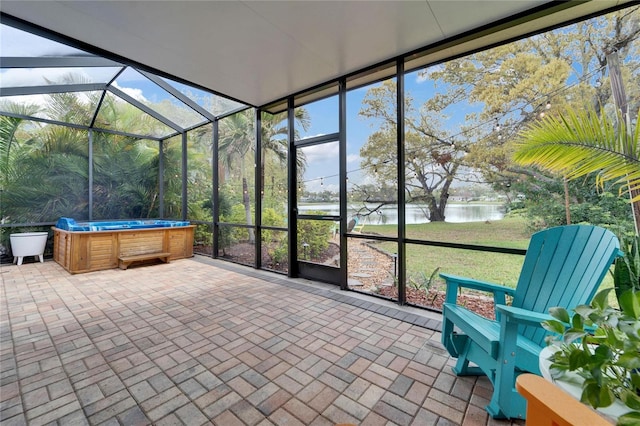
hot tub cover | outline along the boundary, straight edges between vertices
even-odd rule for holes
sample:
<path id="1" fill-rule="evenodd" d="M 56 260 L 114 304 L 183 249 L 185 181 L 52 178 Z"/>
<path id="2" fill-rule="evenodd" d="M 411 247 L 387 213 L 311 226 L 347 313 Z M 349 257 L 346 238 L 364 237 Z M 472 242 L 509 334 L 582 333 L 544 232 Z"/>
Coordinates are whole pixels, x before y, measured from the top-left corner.
<path id="1" fill-rule="evenodd" d="M 165 227 L 174 227 L 187 226 L 191 223 L 187 221 L 155 220 L 138 220 L 116 221 L 77 222 L 73 218 L 61 217 L 56 224 L 56 228 L 68 231 L 100 231 L 126 229 L 139 229 Z"/>

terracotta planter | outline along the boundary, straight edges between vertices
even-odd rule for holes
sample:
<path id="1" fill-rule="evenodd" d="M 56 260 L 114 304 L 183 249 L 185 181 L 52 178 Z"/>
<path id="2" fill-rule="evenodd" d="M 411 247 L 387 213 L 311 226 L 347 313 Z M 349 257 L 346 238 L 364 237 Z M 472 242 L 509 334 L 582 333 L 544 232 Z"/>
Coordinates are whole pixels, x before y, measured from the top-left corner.
<path id="1" fill-rule="evenodd" d="M 38 256 L 41 263 L 43 262 L 43 255 L 48 235 L 48 232 L 30 232 L 26 233 L 22 233 L 10 234 L 10 239 L 13 258 L 13 263 L 17 263 L 17 265 L 21 265 L 25 256 Z"/>

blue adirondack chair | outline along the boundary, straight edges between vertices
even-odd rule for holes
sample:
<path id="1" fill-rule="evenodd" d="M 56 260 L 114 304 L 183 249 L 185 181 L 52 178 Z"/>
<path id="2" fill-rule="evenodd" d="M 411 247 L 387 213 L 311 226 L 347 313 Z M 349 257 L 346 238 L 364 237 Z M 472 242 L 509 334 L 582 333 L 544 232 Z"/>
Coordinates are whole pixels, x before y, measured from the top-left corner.
<path id="1" fill-rule="evenodd" d="M 458 358 L 453 370 L 458 375 L 487 375 L 494 387 L 493 395 L 486 409 L 493 418 L 526 418 L 526 400 L 515 390 L 515 380 L 519 374 L 528 372 L 539 375 L 539 353 L 545 345 L 546 332 L 539 323 L 551 318 L 548 313 L 550 307 L 562 306 L 570 309 L 591 300 L 616 257 L 622 255 L 617 237 L 608 230 L 591 225 L 571 225 L 552 228 L 534 234 L 531 239 L 517 285 L 515 289 L 467 278 L 441 273 L 447 284 L 443 316 L 442 342 L 452 357 Z M 463 287 L 493 293 L 496 307 L 496 320 L 485 319 L 456 303 L 458 291 Z M 513 297 L 511 306 L 505 306 L 506 295 Z"/>

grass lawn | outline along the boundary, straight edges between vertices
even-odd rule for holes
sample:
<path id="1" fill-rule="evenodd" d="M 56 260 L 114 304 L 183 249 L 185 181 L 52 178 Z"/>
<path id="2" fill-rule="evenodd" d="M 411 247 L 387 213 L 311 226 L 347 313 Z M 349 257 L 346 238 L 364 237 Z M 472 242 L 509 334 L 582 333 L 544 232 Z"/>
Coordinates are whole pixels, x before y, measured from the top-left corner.
<path id="1" fill-rule="evenodd" d="M 515 287 L 525 256 L 517 255 L 409 244 L 407 248 L 407 273 L 409 278 L 415 281 L 428 278 L 437 267 L 442 272 L 474 278 L 508 286 Z M 460 243 L 522 249 L 526 249 L 531 235 L 526 228 L 526 220 L 515 217 L 496 221 L 486 222 L 451 223 L 431 223 L 407 226 L 407 238 L 443 242 Z M 396 227 L 387 225 L 380 226 L 368 225 L 363 230 L 390 236 L 397 236 Z M 377 246 L 394 254 L 397 250 L 397 245 L 393 243 L 381 243 Z M 604 288 L 612 286 L 612 278 L 608 275 L 603 284 Z M 445 283 L 438 277 L 435 285 L 439 286 Z"/>
<path id="2" fill-rule="evenodd" d="M 409 244 L 407 248 L 407 273 L 410 278 L 417 280 L 428 278 L 437 267 L 440 271 L 512 286 L 515 286 L 524 257 L 520 255 L 514 255 Z M 520 218 L 511 218 L 490 222 L 445 223 L 439 222 L 407 226 L 407 238 L 423 240 L 526 249 L 530 236 L 526 229 L 526 222 Z M 366 225 L 364 230 L 394 237 L 397 231 L 394 225 Z M 396 243 L 380 243 L 378 247 L 389 252 L 397 252 Z M 442 280 L 438 277 L 438 283 L 443 284 Z"/>
<path id="3" fill-rule="evenodd" d="M 526 230 L 526 220 L 519 217 L 515 217 L 489 222 L 473 222 L 459 223 L 437 222 L 410 225 L 406 225 L 406 237 L 413 239 L 471 244 L 526 249 L 531 234 Z M 364 232 L 378 233 L 382 235 L 397 236 L 397 225 L 365 225 Z"/>

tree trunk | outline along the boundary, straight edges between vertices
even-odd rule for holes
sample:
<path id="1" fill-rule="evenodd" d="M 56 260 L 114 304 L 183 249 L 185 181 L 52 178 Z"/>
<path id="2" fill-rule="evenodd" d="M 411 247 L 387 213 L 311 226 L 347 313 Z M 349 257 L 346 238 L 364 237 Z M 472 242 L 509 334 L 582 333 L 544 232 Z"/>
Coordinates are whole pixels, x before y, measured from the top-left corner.
<path id="1" fill-rule="evenodd" d="M 436 201 L 435 197 L 432 197 L 429 202 L 429 220 L 432 222 L 443 222 L 445 219 L 444 210 L 445 202 L 444 207 L 442 201 L 439 206 Z"/>
<path id="2" fill-rule="evenodd" d="M 155 191 L 150 204 L 147 215 L 147 218 L 150 218 L 152 213 L 152 211 L 155 205 L 155 201 L 157 200 L 158 194 L 158 189 L 156 184 L 156 191 Z M 158 217 L 163 217 L 163 216 L 162 212 L 159 212 Z"/>
<path id="3" fill-rule="evenodd" d="M 260 173 L 261 178 L 260 181 L 260 187 L 261 185 L 260 191 L 260 195 L 261 199 L 264 199 L 265 187 L 265 160 L 264 155 L 265 157 L 265 152 L 263 151 L 261 156 Z"/>
<path id="4" fill-rule="evenodd" d="M 435 222 L 441 222 L 445 221 L 445 209 L 448 201 L 449 195 L 449 190 L 452 183 L 455 172 L 449 174 L 442 187 L 440 193 L 440 195 L 437 200 L 435 196 L 431 196 L 429 200 L 430 221 Z"/>
<path id="5" fill-rule="evenodd" d="M 242 176 L 243 203 L 245 208 L 245 213 L 246 221 L 247 225 L 252 225 L 252 219 L 250 207 L 250 200 L 247 181 L 246 177 Z M 255 243 L 255 234 L 253 228 L 248 228 L 248 235 L 250 243 Z"/>
<path id="6" fill-rule="evenodd" d="M 442 195 L 437 199 L 432 193 L 428 193 L 426 199 L 428 207 L 429 213 L 429 221 L 434 222 L 444 222 L 445 218 L 444 210 L 446 206 L 446 199 L 448 196 L 443 199 Z"/>
<path id="7" fill-rule="evenodd" d="M 640 201 L 637 201 L 632 203 L 632 211 L 634 218 L 636 234 L 638 235 L 638 231 L 640 230 Z M 639 195 L 640 195 L 640 190 L 630 190 L 630 197 L 633 198 Z"/>
<path id="8" fill-rule="evenodd" d="M 569 199 L 569 193 L 568 182 L 566 177 L 563 178 L 564 192 L 565 202 L 565 206 L 566 224 L 569 225 L 571 224 L 570 206 Z"/>
<path id="9" fill-rule="evenodd" d="M 621 74 L 618 54 L 618 50 L 607 53 L 606 59 L 610 74 L 610 80 L 612 95 L 614 99 L 614 103 L 619 109 L 627 131 L 630 144 L 633 138 L 632 133 L 631 121 L 628 112 L 628 103 Z M 637 236 L 640 229 L 640 202 L 632 202 L 631 207 L 634 218 L 635 230 Z M 629 156 L 633 156 L 633 146 L 625 146 L 625 155 Z M 631 200 L 640 192 L 630 190 L 629 193 Z"/>

